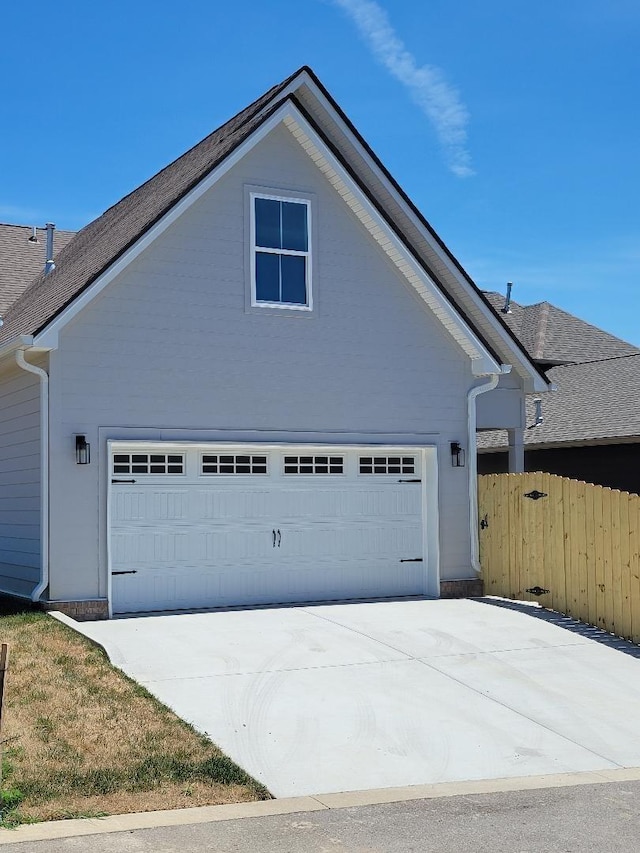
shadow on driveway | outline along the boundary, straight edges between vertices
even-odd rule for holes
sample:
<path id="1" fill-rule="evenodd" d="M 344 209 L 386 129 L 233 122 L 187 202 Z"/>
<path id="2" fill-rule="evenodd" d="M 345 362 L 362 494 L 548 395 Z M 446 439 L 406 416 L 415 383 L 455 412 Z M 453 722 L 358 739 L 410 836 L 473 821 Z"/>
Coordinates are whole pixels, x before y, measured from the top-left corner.
<path id="1" fill-rule="evenodd" d="M 546 622 L 599 643 L 633 657 L 640 659 L 640 646 L 593 626 L 556 611 L 551 610 L 535 604 L 489 597 L 472 598 L 474 602 L 515 611 Z"/>

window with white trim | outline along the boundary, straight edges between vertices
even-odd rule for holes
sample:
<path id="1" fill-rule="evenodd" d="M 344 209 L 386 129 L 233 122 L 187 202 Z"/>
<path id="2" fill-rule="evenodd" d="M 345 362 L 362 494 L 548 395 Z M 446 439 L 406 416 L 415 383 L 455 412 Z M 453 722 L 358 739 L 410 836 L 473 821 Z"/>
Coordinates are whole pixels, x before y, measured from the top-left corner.
<path id="1" fill-rule="evenodd" d="M 251 193 L 252 304 L 261 306 L 284 307 L 309 310 L 311 306 L 311 262 L 310 229 L 311 208 L 309 200 Z"/>

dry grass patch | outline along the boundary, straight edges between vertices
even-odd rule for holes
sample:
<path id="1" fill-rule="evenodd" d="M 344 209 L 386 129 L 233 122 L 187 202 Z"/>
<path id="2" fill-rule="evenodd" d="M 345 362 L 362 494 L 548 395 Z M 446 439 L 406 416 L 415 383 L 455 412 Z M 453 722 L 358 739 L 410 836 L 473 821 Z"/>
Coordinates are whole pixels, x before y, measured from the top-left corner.
<path id="1" fill-rule="evenodd" d="M 110 665 L 103 651 L 43 613 L 25 612 L 0 617 L 0 641 L 10 645 L 10 664 L 6 686 L 3 731 L 4 741 L 4 791 L 19 790 L 22 799 L 16 807 L 5 806 L 4 824 L 87 815 L 130 812 L 243 801 L 269 798 L 268 792 L 233 763 L 217 747 L 186 724 L 144 690 Z M 11 801 L 11 794 L 5 794 L 5 801 Z"/>

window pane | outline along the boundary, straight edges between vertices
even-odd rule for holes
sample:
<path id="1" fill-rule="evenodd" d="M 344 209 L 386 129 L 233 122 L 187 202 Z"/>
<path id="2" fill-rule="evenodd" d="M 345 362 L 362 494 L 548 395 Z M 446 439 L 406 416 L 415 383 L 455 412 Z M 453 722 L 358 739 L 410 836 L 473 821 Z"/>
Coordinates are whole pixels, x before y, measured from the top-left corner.
<path id="1" fill-rule="evenodd" d="M 282 202 L 281 215 L 282 213 L 282 248 L 292 250 L 307 251 L 308 247 L 307 224 L 307 206 L 303 204 L 291 202 Z"/>
<path id="2" fill-rule="evenodd" d="M 276 254 L 256 252 L 256 300 L 264 302 L 280 302 L 280 256 Z"/>
<path id="3" fill-rule="evenodd" d="M 274 200 L 259 198 L 255 198 L 255 215 L 256 245 L 269 248 L 282 248 L 281 241 L 281 234 L 280 213 L 281 203 Z"/>
<path id="4" fill-rule="evenodd" d="M 306 286 L 306 258 L 302 256 L 296 256 L 282 255 L 281 260 L 282 292 L 281 301 L 284 303 L 305 305 L 307 303 Z"/>

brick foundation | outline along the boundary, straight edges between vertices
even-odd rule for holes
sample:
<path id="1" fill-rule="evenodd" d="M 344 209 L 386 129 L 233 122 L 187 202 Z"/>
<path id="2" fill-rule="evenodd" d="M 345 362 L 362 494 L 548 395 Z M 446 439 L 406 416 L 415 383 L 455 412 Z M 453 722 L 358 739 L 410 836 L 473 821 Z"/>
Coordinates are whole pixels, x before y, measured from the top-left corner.
<path id="1" fill-rule="evenodd" d="M 42 608 L 48 611 L 53 610 L 59 611 L 72 618 L 78 621 L 94 621 L 108 619 L 109 615 L 108 610 L 108 603 L 106 599 L 97 599 L 93 600 L 67 601 L 52 601 L 42 602 Z"/>
<path id="2" fill-rule="evenodd" d="M 473 579 L 447 580 L 440 582 L 440 597 L 449 599 L 458 598 L 465 598 L 480 597 L 484 594 L 483 585 L 483 581 L 479 578 Z"/>

